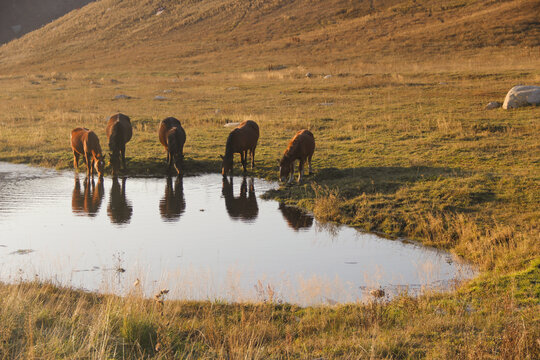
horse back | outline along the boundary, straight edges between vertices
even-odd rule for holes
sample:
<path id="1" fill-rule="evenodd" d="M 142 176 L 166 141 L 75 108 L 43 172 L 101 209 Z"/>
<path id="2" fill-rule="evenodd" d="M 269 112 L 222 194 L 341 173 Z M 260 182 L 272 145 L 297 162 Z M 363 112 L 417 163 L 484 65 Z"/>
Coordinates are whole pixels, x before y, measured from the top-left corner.
<path id="1" fill-rule="evenodd" d="M 85 142 L 87 141 L 89 129 L 79 127 L 72 130 L 70 138 L 72 150 L 80 154 L 84 154 Z"/>
<path id="2" fill-rule="evenodd" d="M 185 132 L 182 127 L 180 121 L 173 117 L 169 117 L 161 121 L 159 131 L 159 139 L 161 144 L 167 149 L 168 149 L 167 142 L 168 132 L 174 127 L 181 129 L 183 129 L 181 131 L 184 135 L 184 143 L 185 141 Z"/>
<path id="3" fill-rule="evenodd" d="M 132 126 L 129 117 L 123 114 L 119 113 L 110 117 L 107 124 L 106 131 L 107 136 L 109 140 L 114 131 L 119 132 L 122 136 L 124 144 L 130 141 L 132 137 Z M 122 143 L 117 145 L 123 145 Z"/>
<path id="4" fill-rule="evenodd" d="M 293 138 L 289 143 L 285 153 L 286 154 L 293 159 L 305 158 L 309 156 L 312 156 L 315 148 L 315 142 L 314 135 L 308 130 L 304 129 L 297 132 Z"/>
<path id="5" fill-rule="evenodd" d="M 246 150 L 253 149 L 257 144 L 259 136 L 259 127 L 254 121 L 250 120 L 245 120 L 240 125 L 231 132 L 232 140 L 232 145 L 235 152 L 245 151 Z"/>

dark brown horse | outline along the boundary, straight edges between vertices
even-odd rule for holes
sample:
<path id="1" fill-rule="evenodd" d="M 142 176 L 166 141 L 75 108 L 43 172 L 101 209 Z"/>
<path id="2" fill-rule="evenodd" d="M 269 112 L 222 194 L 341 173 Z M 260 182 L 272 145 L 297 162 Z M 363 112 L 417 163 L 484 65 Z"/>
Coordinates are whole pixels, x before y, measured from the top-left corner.
<path id="1" fill-rule="evenodd" d="M 186 139 L 186 134 L 181 125 L 180 121 L 173 117 L 169 117 L 161 121 L 159 132 L 159 139 L 161 143 L 165 148 L 167 154 L 168 172 L 171 173 L 173 165 L 173 163 L 179 175 L 181 172 L 184 155 L 183 154 L 183 149 Z"/>
<path id="2" fill-rule="evenodd" d="M 94 132 L 84 128 L 75 128 L 71 133 L 71 146 L 74 156 L 74 167 L 78 169 L 79 156 L 82 155 L 83 159 L 87 166 L 87 171 L 88 175 L 93 175 L 95 169 L 99 176 L 103 176 L 103 174 L 105 163 L 105 157 L 102 153 L 102 150 L 97 136 Z"/>
<path id="3" fill-rule="evenodd" d="M 96 216 L 101 206 L 104 195 L 104 191 L 103 178 L 99 177 L 98 182 L 96 187 L 93 179 L 88 177 L 84 180 L 84 191 L 82 191 L 78 175 L 75 178 L 75 184 L 72 195 L 72 211 L 77 214 L 85 214 L 92 217 Z"/>
<path id="4" fill-rule="evenodd" d="M 108 205 L 107 212 L 110 219 L 111 223 L 116 224 L 125 224 L 129 223 L 133 212 L 133 208 L 131 204 L 126 197 L 126 177 L 122 178 L 122 183 L 119 182 L 118 177 L 113 177 L 112 181 L 113 180 L 110 192 L 109 204 Z"/>
<path id="5" fill-rule="evenodd" d="M 186 207 L 186 204 L 183 191 L 183 180 L 181 176 L 178 176 L 173 187 L 173 182 L 171 177 L 168 177 L 165 189 L 165 193 L 164 196 L 160 202 L 159 207 L 160 213 L 163 220 L 168 222 L 177 221 L 184 212 Z"/>
<path id="6" fill-rule="evenodd" d="M 245 173 L 246 170 L 248 150 L 251 156 L 251 168 L 255 167 L 255 151 L 259 135 L 259 127 L 253 120 L 246 120 L 239 124 L 237 128 L 233 129 L 229 135 L 226 144 L 225 155 L 221 156 L 222 162 L 222 174 L 225 178 L 230 173 L 232 176 L 234 153 L 240 153 L 241 157 L 241 162 Z"/>
<path id="7" fill-rule="evenodd" d="M 129 142 L 132 137 L 132 127 L 129 116 L 119 113 L 118 114 L 111 116 L 108 121 L 106 129 L 106 133 L 108 138 L 110 152 L 110 159 L 113 175 L 117 174 L 120 167 L 120 160 L 122 163 L 124 171 L 126 169 L 125 150 L 126 143 Z"/>
<path id="8" fill-rule="evenodd" d="M 309 174 L 312 174 L 311 160 L 315 149 L 315 140 L 313 134 L 308 130 L 303 129 L 297 132 L 293 138 L 289 143 L 280 162 L 280 180 L 284 182 L 289 175 L 289 183 L 294 182 L 294 164 L 296 160 L 299 160 L 299 174 L 298 181 L 302 183 L 304 166 L 307 159 L 309 166 Z"/>
<path id="9" fill-rule="evenodd" d="M 253 179 L 250 179 L 249 192 L 246 179 L 244 176 L 241 184 L 239 197 L 234 197 L 233 186 L 233 181 L 231 177 L 228 181 L 227 177 L 223 177 L 222 195 L 225 199 L 225 203 L 228 214 L 233 219 L 240 219 L 247 222 L 253 221 L 257 218 L 259 210 L 257 200 L 253 183 Z"/>

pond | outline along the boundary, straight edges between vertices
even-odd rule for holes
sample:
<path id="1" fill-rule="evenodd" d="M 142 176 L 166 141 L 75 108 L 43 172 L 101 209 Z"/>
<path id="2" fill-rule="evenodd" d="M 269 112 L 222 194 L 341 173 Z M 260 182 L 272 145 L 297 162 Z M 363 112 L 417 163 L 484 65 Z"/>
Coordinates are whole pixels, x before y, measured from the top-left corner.
<path id="1" fill-rule="evenodd" d="M 168 298 L 238 301 L 286 301 L 305 305 L 360 301 L 368 296 L 371 289 L 383 288 L 388 298 L 403 290 L 415 294 L 426 289 L 444 290 L 452 286 L 453 281 L 472 276 L 473 270 L 448 253 L 405 241 L 387 239 L 344 226 L 330 226 L 321 224 L 307 213 L 260 197 L 265 191 L 278 187 L 277 183 L 254 178 L 236 177 L 224 180 L 219 173 L 180 178 L 109 178 L 89 180 L 82 174 L 0 162 L 0 281 L 12 282 L 36 279 L 52 281 L 57 284 L 94 291 L 124 294 L 135 292 L 150 296 L 164 288 L 170 289 Z"/>

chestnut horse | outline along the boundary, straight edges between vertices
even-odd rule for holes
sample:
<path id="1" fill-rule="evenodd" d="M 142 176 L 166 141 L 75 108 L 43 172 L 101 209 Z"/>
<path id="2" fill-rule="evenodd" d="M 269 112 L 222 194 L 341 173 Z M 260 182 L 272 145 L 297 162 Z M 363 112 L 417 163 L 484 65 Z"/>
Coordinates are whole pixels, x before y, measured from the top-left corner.
<path id="1" fill-rule="evenodd" d="M 222 160 L 222 175 L 225 177 L 230 172 L 232 176 L 234 153 L 240 153 L 241 157 L 241 161 L 244 172 L 246 172 L 247 156 L 249 150 L 251 157 L 251 169 L 255 166 L 254 160 L 257 143 L 259 136 L 259 127 L 253 120 L 246 120 L 239 124 L 237 128 L 233 129 L 229 135 L 226 143 L 225 156 L 220 156 Z"/>
<path id="2" fill-rule="evenodd" d="M 93 176 L 94 170 L 95 169 L 99 176 L 102 178 L 105 164 L 105 157 L 102 153 L 102 150 L 97 135 L 92 131 L 85 128 L 74 128 L 71 133 L 71 146 L 74 156 L 74 167 L 78 169 L 79 156 L 82 155 L 83 159 L 87 166 L 87 174 Z"/>
<path id="3" fill-rule="evenodd" d="M 167 152 L 168 173 L 170 173 L 174 164 L 178 174 L 182 173 L 181 172 L 184 155 L 183 154 L 183 149 L 186 139 L 186 134 L 181 125 L 180 121 L 173 117 L 169 117 L 161 121 L 159 132 L 159 139 Z"/>
<path id="4" fill-rule="evenodd" d="M 120 167 L 120 160 L 122 160 L 123 169 L 126 170 L 125 151 L 125 146 L 127 142 L 129 142 L 132 137 L 132 127 L 129 116 L 119 113 L 118 114 L 111 116 L 108 121 L 106 129 L 106 133 L 108 138 L 110 153 L 110 162 L 112 167 L 113 175 L 116 175 Z"/>
<path id="5" fill-rule="evenodd" d="M 304 129 L 297 132 L 293 138 L 289 143 L 280 162 L 280 178 L 283 182 L 290 174 L 289 183 L 294 182 L 294 164 L 296 160 L 299 160 L 299 174 L 298 181 L 302 183 L 304 168 L 304 164 L 307 159 L 309 166 L 309 174 L 312 174 L 311 160 L 315 147 L 315 140 L 313 134 L 308 130 Z"/>

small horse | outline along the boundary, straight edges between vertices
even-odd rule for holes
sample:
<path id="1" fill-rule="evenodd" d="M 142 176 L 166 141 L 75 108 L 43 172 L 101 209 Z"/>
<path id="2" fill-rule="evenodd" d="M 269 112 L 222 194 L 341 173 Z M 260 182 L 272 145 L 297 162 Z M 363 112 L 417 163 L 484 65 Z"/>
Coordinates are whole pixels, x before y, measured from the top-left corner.
<path id="1" fill-rule="evenodd" d="M 170 173 L 174 164 L 178 174 L 182 173 L 181 172 L 184 155 L 183 154 L 183 149 L 186 139 L 186 134 L 181 125 L 180 121 L 173 117 L 169 117 L 161 121 L 159 132 L 159 139 L 167 152 L 168 173 Z"/>
<path id="2" fill-rule="evenodd" d="M 254 221 L 257 217 L 259 212 L 253 181 L 253 179 L 250 179 L 248 192 L 248 184 L 245 176 L 243 177 L 240 189 L 239 197 L 234 196 L 232 176 L 228 181 L 227 177 L 223 177 L 222 194 L 225 199 L 225 203 L 228 214 L 233 219 L 240 219 L 246 222 Z"/>
<path id="3" fill-rule="evenodd" d="M 120 167 L 120 156 L 122 161 L 123 169 L 126 170 L 125 149 L 126 142 L 129 142 L 132 137 L 132 127 L 129 116 L 119 113 L 118 114 L 111 116 L 108 121 L 106 129 L 106 133 L 108 138 L 110 153 L 110 161 L 114 175 L 116 175 Z"/>
<path id="4" fill-rule="evenodd" d="M 309 174 L 312 174 L 311 160 L 315 149 L 315 140 L 313 134 L 308 130 L 304 129 L 297 132 L 293 138 L 289 143 L 287 148 L 284 153 L 283 157 L 279 163 L 280 167 L 279 171 L 280 175 L 280 179 L 284 182 L 288 175 L 290 184 L 294 181 L 294 164 L 296 160 L 299 160 L 299 173 L 298 182 L 302 182 L 303 178 L 304 163 L 308 160 L 309 168 Z"/>
<path id="5" fill-rule="evenodd" d="M 245 173 L 246 171 L 246 167 L 248 151 L 250 152 L 251 158 L 251 168 L 253 169 L 255 165 L 254 157 L 258 139 L 259 137 L 259 127 L 253 120 L 246 120 L 239 124 L 238 127 L 232 130 L 227 139 L 225 153 L 224 157 L 220 155 L 222 162 L 222 174 L 225 178 L 230 171 L 232 176 L 234 153 L 240 153 L 241 157 L 241 162 Z"/>
<path id="6" fill-rule="evenodd" d="M 72 130 L 70 138 L 71 142 L 71 146 L 74 156 L 74 167 L 78 169 L 79 156 L 82 155 L 84 161 L 87 166 L 87 174 L 93 176 L 94 167 L 100 178 L 101 176 L 102 178 L 105 164 L 105 157 L 102 153 L 102 150 L 97 135 L 92 131 L 85 128 L 76 128 Z"/>

